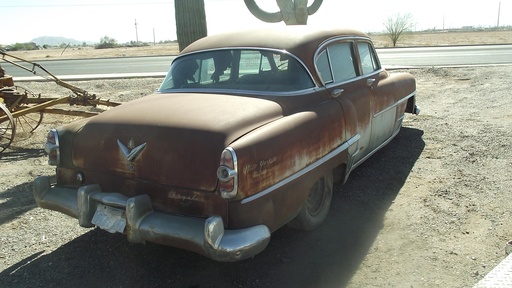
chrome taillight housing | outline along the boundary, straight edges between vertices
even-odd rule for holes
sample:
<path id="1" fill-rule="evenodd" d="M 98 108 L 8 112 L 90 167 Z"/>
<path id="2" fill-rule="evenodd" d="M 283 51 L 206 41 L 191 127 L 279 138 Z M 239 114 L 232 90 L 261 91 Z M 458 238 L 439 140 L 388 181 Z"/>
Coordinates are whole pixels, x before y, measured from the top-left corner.
<path id="1" fill-rule="evenodd" d="M 48 155 L 48 164 L 51 165 L 58 166 L 60 163 L 60 153 L 59 142 L 58 133 L 56 129 L 51 129 L 48 134 L 47 137 L 47 141 L 44 145 L 44 149 L 45 151 Z"/>
<path id="2" fill-rule="evenodd" d="M 224 149 L 221 155 L 220 165 L 217 171 L 217 177 L 219 180 L 219 186 L 221 195 L 224 199 L 228 199 L 232 198 L 236 196 L 238 191 L 238 178 L 237 159 L 235 151 L 231 147 L 227 147 L 229 148 Z"/>

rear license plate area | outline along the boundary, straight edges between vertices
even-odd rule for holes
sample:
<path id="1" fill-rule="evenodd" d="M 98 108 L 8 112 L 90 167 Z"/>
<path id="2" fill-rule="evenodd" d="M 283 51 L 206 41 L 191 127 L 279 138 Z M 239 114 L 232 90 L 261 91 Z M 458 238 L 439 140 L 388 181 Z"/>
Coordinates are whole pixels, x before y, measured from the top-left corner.
<path id="1" fill-rule="evenodd" d="M 126 226 L 126 220 L 124 216 L 124 210 L 113 208 L 102 204 L 98 204 L 98 205 L 92 220 L 92 223 L 101 229 L 107 231 L 111 233 L 123 233 Z"/>

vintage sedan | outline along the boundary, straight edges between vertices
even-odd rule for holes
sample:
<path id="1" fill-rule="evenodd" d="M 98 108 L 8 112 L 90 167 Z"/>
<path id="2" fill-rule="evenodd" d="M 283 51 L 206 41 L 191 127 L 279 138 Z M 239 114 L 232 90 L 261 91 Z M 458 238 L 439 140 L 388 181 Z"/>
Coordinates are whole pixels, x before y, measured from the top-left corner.
<path id="1" fill-rule="evenodd" d="M 401 127 L 405 112 L 419 113 L 415 103 L 416 88 L 414 78 L 408 73 L 389 73 L 382 68 L 370 38 L 362 32 L 340 29 L 322 30 L 301 26 L 270 30 L 257 30 L 216 35 L 203 38 L 190 45 L 174 60 L 157 93 L 116 107 L 95 117 L 69 124 L 49 132 L 45 149 L 49 156 L 49 164 L 56 166 L 56 177 L 37 177 L 33 186 L 36 202 L 40 207 L 58 211 L 76 218 L 82 227 L 98 227 L 113 233 L 124 233 L 130 242 L 141 243 L 147 241 L 189 250 L 218 261 L 238 261 L 252 257 L 265 249 L 273 231 L 287 224 L 295 229 L 312 230 L 319 226 L 328 214 L 334 181 L 344 182 L 354 168 L 393 139 Z"/>

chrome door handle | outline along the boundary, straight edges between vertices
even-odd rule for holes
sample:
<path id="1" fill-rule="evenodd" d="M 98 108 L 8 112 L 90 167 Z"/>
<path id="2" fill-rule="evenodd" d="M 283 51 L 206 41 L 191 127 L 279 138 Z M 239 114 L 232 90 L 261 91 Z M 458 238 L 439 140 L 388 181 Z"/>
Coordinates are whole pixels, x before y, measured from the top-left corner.
<path id="1" fill-rule="evenodd" d="M 335 97 L 339 97 L 344 91 L 344 89 L 336 89 L 331 92 L 332 97 L 337 98 Z"/>
<path id="2" fill-rule="evenodd" d="M 373 83 L 377 80 L 373 78 L 369 78 L 368 80 L 367 78 L 367 85 L 373 89 L 373 85 L 372 87 Z"/>

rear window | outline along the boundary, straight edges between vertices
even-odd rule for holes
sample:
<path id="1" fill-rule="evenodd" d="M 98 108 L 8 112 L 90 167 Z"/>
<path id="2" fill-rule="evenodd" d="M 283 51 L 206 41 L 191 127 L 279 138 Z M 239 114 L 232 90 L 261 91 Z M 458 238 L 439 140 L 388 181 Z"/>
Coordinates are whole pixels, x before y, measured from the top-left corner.
<path id="1" fill-rule="evenodd" d="M 191 54 L 177 58 L 172 64 L 168 73 L 160 87 L 159 91 L 164 92 L 179 89 L 203 89 L 208 91 L 214 89 L 260 91 L 276 92 L 295 91 L 302 90 L 314 87 L 314 84 L 309 74 L 302 64 L 292 56 L 283 52 L 264 50 L 229 49 Z"/>

